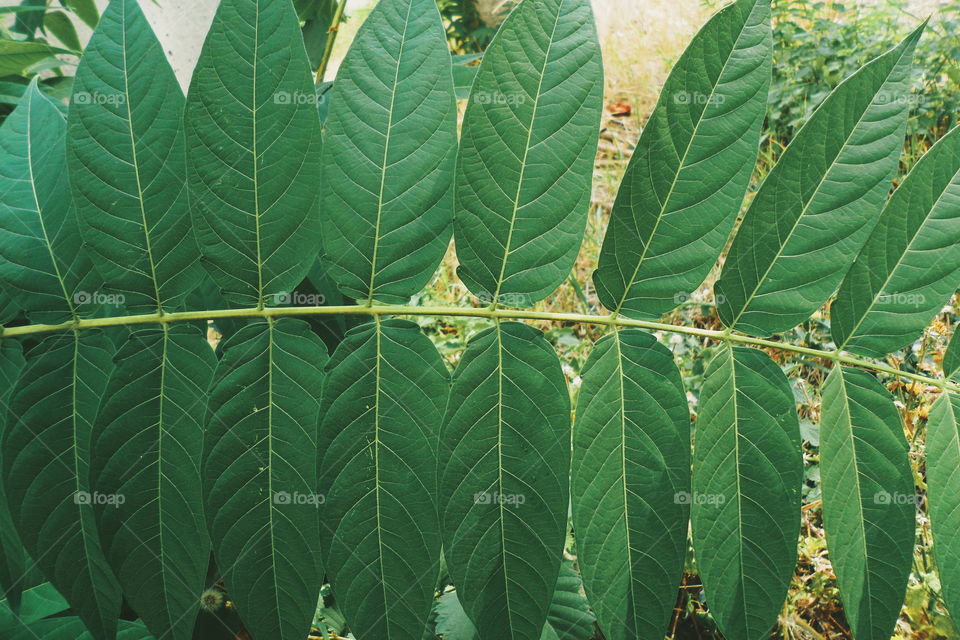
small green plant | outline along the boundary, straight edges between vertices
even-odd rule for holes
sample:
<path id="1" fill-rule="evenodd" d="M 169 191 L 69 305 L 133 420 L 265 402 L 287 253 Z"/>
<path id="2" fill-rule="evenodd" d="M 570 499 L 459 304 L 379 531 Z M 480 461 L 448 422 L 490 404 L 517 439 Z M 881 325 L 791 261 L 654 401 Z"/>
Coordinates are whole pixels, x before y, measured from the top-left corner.
<path id="1" fill-rule="evenodd" d="M 908 590 L 919 501 L 928 508 L 944 603 L 960 612 L 959 346 L 948 351 L 939 376 L 898 368 L 885 359 L 913 343 L 954 293 L 960 271 L 960 130 L 951 130 L 921 158 L 888 198 L 907 130 L 914 54 L 926 24 L 840 82 L 801 126 L 740 217 L 756 161 L 771 79 L 773 37 L 768 0 L 738 0 L 714 14 L 677 62 L 633 154 L 609 221 L 592 286 L 605 312 L 543 312 L 531 308 L 568 280 L 584 234 L 602 106 L 603 69 L 590 0 L 525 0 L 510 13 L 476 71 L 460 131 L 448 37 L 434 0 L 382 0 L 369 16 L 337 74 L 321 124 L 313 64 L 303 43 L 303 15 L 290 1 L 222 0 L 185 98 L 136 0 L 112 0 L 82 57 L 67 117 L 34 81 L 0 131 L 1 398 L 6 406 L 0 443 L 0 581 L 12 611 L 8 637 L 207 640 L 210 616 L 254 640 L 303 640 L 314 623 L 363 640 L 445 639 L 587 640 L 597 626 L 607 640 L 660 639 L 668 632 L 688 554 L 688 527 L 712 628 L 734 640 L 761 640 L 776 626 L 795 569 L 805 480 L 798 398 L 774 354 L 795 353 L 822 367 L 819 467 L 827 543 L 852 637 L 860 640 L 889 639 Z M 925 501 L 920 501 L 899 411 L 878 373 L 941 392 L 928 420 Z M 529 321 L 593 326 L 600 336 L 582 367 L 575 414 L 557 349 Z M 435 344 L 413 321 L 442 317 L 483 322 L 450 372 Z M 452 239 L 468 299 L 455 306 L 417 305 Z M 685 386 L 672 353 L 656 336 L 672 335 L 709 361 L 698 373 L 695 438 Z M 719 262 L 713 328 L 662 319 L 696 295 Z M 65 600 L 42 615 L 25 610 L 22 575 L 33 565 Z M 795 327 L 828 315 L 831 344 L 804 344 Z M 211 320 L 224 337 L 214 351 L 204 332 Z"/>

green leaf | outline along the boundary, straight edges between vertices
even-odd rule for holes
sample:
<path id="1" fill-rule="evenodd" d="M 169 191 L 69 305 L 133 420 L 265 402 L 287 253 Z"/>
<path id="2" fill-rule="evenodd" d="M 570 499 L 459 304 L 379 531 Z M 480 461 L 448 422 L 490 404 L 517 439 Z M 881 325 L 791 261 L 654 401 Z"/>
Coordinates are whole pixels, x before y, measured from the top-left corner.
<path id="1" fill-rule="evenodd" d="M 60 11 L 49 11 L 44 15 L 43 20 L 44 28 L 57 38 L 68 48 L 79 51 L 83 48 L 80 42 L 76 29 L 67 13 Z"/>
<path id="2" fill-rule="evenodd" d="M 203 450 L 203 411 L 206 406 L 206 394 L 217 360 L 203 333 L 191 325 L 167 325 L 133 331 L 118 351 L 93 436 L 92 487 L 99 494 L 123 498 L 95 506 L 101 541 L 106 555 L 132 607 L 156 636 L 177 640 L 190 640 L 199 609 L 198 601 L 206 580 L 210 549 L 202 507 L 200 460 Z"/>
<path id="3" fill-rule="evenodd" d="M 185 178 L 186 164 L 182 119 L 184 100 L 175 76 L 154 33 L 135 0 L 112 0 L 104 13 L 77 70 L 68 122 L 68 161 L 70 180 L 85 242 L 97 256 L 96 264 L 108 287 L 124 296 L 127 309 L 138 311 L 174 310 L 200 281 L 199 251 L 192 229 Z"/>
<path id="4" fill-rule="evenodd" d="M 56 55 L 74 53 L 67 50 L 54 47 L 42 42 L 29 42 L 4 39 L 0 39 L 0 77 L 11 75 L 22 75 L 32 66 L 48 60 L 56 60 Z"/>
<path id="5" fill-rule="evenodd" d="M 64 4 L 72 11 L 91 29 L 96 29 L 100 18 L 98 9 L 94 0 L 65 0 Z"/>
<path id="6" fill-rule="evenodd" d="M 350 330 L 331 358 L 326 372 L 319 449 L 323 452 L 320 464 L 320 487 L 326 498 L 321 511 L 321 542 L 327 574 L 337 602 L 357 638 L 421 640 L 432 608 L 441 554 L 436 498 L 437 437 L 449 390 L 449 375 L 439 352 L 417 325 L 403 319 L 379 320 Z"/>
<path id="7" fill-rule="evenodd" d="M 80 618 L 71 616 L 40 620 L 25 626 L 10 636 L 6 637 L 5 640 L 98 640 L 98 636 L 94 633 L 88 632 Z M 119 626 L 116 640 L 154 640 L 154 638 L 141 623 L 136 622 L 122 621 Z"/>
<path id="8" fill-rule="evenodd" d="M 834 341 L 839 348 L 867 356 L 882 357 L 913 342 L 956 290 L 960 268 L 960 244 L 954 241 L 960 237 L 960 128 L 955 128 L 931 148 L 914 167 L 887 203 L 873 232 L 846 277 L 831 308 L 831 329 Z"/>
<path id="9" fill-rule="evenodd" d="M 583 370 L 573 435 L 572 512 L 580 566 L 586 591 L 608 640 L 647 639 L 662 640 L 672 615 L 687 550 L 689 502 L 676 498 L 690 492 L 690 415 L 684 390 L 672 353 L 651 335 L 638 330 L 614 331 L 597 342 Z"/>
<path id="10" fill-rule="evenodd" d="M 113 638 L 121 605 L 121 591 L 101 550 L 94 518 L 93 502 L 96 497 L 89 484 L 90 442 L 92 428 L 111 368 L 114 346 L 105 333 L 96 330 L 51 335 L 31 348 L 26 355 L 27 365 L 11 396 L 7 427 L 3 440 L 3 481 L 11 511 L 22 541 L 44 574 L 63 596 L 97 638 Z"/>
<path id="11" fill-rule="evenodd" d="M 960 396 L 944 392 L 931 408 L 927 425 L 926 454 L 926 464 L 928 495 L 928 508 L 934 542 L 933 549 L 939 573 L 943 597 L 949 610 L 955 617 L 960 614 L 960 431 L 956 417 L 960 411 Z"/>
<path id="12" fill-rule="evenodd" d="M 644 128 L 617 195 L 594 280 L 602 304 L 629 317 L 658 317 L 681 303 L 701 285 L 727 242 L 750 180 L 765 112 L 771 69 L 772 46 L 769 0 L 741 0 L 722 9 L 702 28 L 677 63 L 664 86 L 658 104 Z"/>
<path id="13" fill-rule="evenodd" d="M 716 291 L 719 314 L 725 325 L 753 335 L 765 336 L 788 330 L 811 316 L 836 289 L 871 232 L 898 165 L 909 109 L 911 60 L 925 23 L 895 48 L 867 64 L 837 87 L 803 126 L 764 181 L 749 208 L 730 249 Z"/>
<path id="14" fill-rule="evenodd" d="M 907 445 L 899 415 L 891 395 L 871 374 L 858 369 L 837 367 L 830 373 L 823 387 L 821 462 L 824 525 L 830 558 L 836 573 L 846 616 L 856 640 L 888 640 L 893 633 L 905 594 L 912 563 L 915 534 L 915 492 Z"/>
<path id="15" fill-rule="evenodd" d="M 548 612 L 548 623 L 545 628 L 549 627 L 553 629 L 559 640 L 586 640 L 594 636 L 594 625 L 596 618 L 590 610 L 590 606 L 583 592 L 583 583 L 580 576 L 573 567 L 572 560 L 563 560 L 552 603 Z"/>
<path id="16" fill-rule="evenodd" d="M 48 581 L 22 591 L 22 601 L 15 610 L 10 609 L 11 603 L 8 599 L 0 601 L 0 631 L 8 632 L 17 630 L 38 620 L 61 613 L 68 610 L 70 606 Z"/>
<path id="17" fill-rule="evenodd" d="M 188 178 L 198 237 L 206 266 L 229 300 L 248 306 L 266 303 L 269 296 L 287 293 L 302 281 L 319 251 L 319 214 L 321 133 L 312 74 L 301 36 L 298 18 L 290 0 L 221 0 L 197 64 L 189 90 L 185 114 L 188 157 Z"/>
<path id="18" fill-rule="evenodd" d="M 24 586 L 23 581 L 26 568 L 24 547 L 16 530 L 8 504 L 3 484 L 3 474 L 0 472 L 0 589 L 3 595 L 15 612 L 19 607 Z M 9 397 L 25 365 L 25 361 L 21 344 L 17 340 L 0 340 L 0 413 L 0 443 L 3 439 L 9 414 Z M 3 468 L 3 450 L 0 448 L 0 469 Z"/>
<path id="19" fill-rule="evenodd" d="M 472 338 L 455 372 L 449 402 L 440 437 L 440 499 L 444 552 L 450 574 L 458 589 L 459 597 L 481 636 L 509 640 L 539 640 L 557 581 L 565 539 L 569 497 L 570 427 L 569 395 L 557 355 L 538 330 L 518 323 L 500 323 Z"/>
<path id="20" fill-rule="evenodd" d="M 58 107 L 38 89 L 38 80 L 34 78 L 19 105 L 0 128 L 0 174 L 3 178 L 0 190 L 0 278 L 17 303 L 36 321 L 57 323 L 69 320 L 79 311 L 92 309 L 84 302 L 91 302 L 99 281 L 92 262 L 83 249 L 67 179 L 65 147 L 66 123 Z"/>
<path id="21" fill-rule="evenodd" d="M 956 380 L 960 371 L 960 337 L 960 333 L 955 330 L 951 338 L 942 363 L 942 369 L 946 378 Z"/>
<path id="22" fill-rule="evenodd" d="M 324 134 L 323 170 L 325 226 L 323 234 L 325 257 L 340 288 L 346 295 L 359 300 L 404 303 L 428 283 L 449 246 L 453 208 L 452 184 L 457 140 L 457 113 L 446 34 L 434 0 L 382 0 L 366 19 L 338 72 Z"/>
<path id="23" fill-rule="evenodd" d="M 328 357 L 325 346 L 304 321 L 289 319 L 271 320 L 243 327 L 226 341 L 209 394 L 202 468 L 204 479 L 205 506 L 214 552 L 231 599 L 254 640 L 302 640 L 310 629 L 323 577 L 318 543 L 320 534 L 317 487 L 317 438 L 323 370 Z"/>
<path id="24" fill-rule="evenodd" d="M 760 350 L 742 347 L 723 347 L 707 367 L 701 392 L 695 442 L 692 490 L 690 497 L 694 550 L 710 610 L 725 636 L 746 640 L 768 638 L 782 608 L 795 567 L 800 529 L 801 488 L 804 479 L 799 422 L 790 385 L 781 368 Z"/>
<path id="25" fill-rule="evenodd" d="M 599 43 L 589 0 L 524 0 L 506 19 L 482 60 L 465 113 L 456 176 L 455 236 L 460 278 L 481 300 L 525 308 L 546 297 L 568 276 L 580 247 L 589 204 L 602 105 L 603 73 Z"/>

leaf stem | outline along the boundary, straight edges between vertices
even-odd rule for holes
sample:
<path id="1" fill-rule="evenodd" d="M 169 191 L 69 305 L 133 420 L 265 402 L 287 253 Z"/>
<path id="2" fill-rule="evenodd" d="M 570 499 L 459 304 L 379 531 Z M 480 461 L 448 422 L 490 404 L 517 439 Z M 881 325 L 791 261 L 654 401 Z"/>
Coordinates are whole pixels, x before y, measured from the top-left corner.
<path id="1" fill-rule="evenodd" d="M 316 74 L 316 82 L 323 82 L 330 60 L 337 35 L 339 31 L 346 6 L 348 0 L 340 0 L 331 22 L 321 59 Z"/>
<path id="2" fill-rule="evenodd" d="M 882 363 L 834 351 L 828 351 L 734 333 L 728 329 L 717 330 L 627 318 L 623 316 L 549 312 L 485 307 L 481 308 L 463 307 L 381 305 L 345 305 L 341 306 L 250 308 L 175 312 L 83 319 L 57 324 L 35 324 L 1 328 L 0 337 L 9 338 L 64 331 L 132 325 L 164 323 L 231 318 L 275 318 L 293 316 L 341 315 L 466 317 L 485 318 L 493 320 L 528 320 L 588 324 L 612 327 L 630 327 L 702 337 L 722 343 L 746 345 L 780 350 L 829 360 L 835 363 L 879 372 L 960 393 L 960 385 L 934 377 L 903 371 Z"/>

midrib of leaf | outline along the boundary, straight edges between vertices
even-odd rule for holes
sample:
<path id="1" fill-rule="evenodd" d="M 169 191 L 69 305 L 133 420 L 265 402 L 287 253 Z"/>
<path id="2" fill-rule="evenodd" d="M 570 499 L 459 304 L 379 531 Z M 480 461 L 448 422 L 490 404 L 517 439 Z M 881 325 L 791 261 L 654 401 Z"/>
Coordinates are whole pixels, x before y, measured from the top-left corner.
<path id="1" fill-rule="evenodd" d="M 275 507 L 273 485 L 274 468 L 273 435 L 273 404 L 274 334 L 274 321 L 271 317 L 268 321 L 267 362 L 267 431 L 268 457 L 267 477 L 268 481 L 268 493 L 267 497 L 268 511 L 268 520 L 270 535 L 270 569 L 272 573 L 273 583 L 277 588 L 273 589 L 275 610 L 279 614 L 282 610 L 280 602 L 280 593 L 281 589 L 278 580 L 278 576 L 276 556 L 280 552 L 275 537 L 274 514 Z M 277 619 L 282 629 L 284 621 Z"/>
<path id="2" fill-rule="evenodd" d="M 540 71 L 538 83 L 533 106 L 522 160 L 517 185 L 516 194 L 513 200 L 513 209 L 511 213 L 507 239 L 505 243 L 500 273 L 497 282 L 497 288 L 492 301 L 495 306 L 499 304 L 500 293 L 506 272 L 506 268 L 511 251 L 512 239 L 517 215 L 519 208 L 519 200 L 523 186 L 532 137 L 542 91 L 543 83 L 550 60 L 550 55 L 563 8 L 565 0 L 559 0 L 557 13 L 544 55 L 544 61 Z M 499 323 L 498 325 L 498 343 L 499 341 Z"/>
<path id="3" fill-rule="evenodd" d="M 857 337 L 857 332 L 867 317 L 877 305 L 877 301 L 882 295 L 906 257 L 909 253 L 924 229 L 930 221 L 930 217 L 941 202 L 951 186 L 951 182 L 947 182 L 928 212 L 920 226 L 912 236 L 906 248 L 898 258 L 894 266 L 890 269 L 888 274 L 884 281 L 883 286 L 879 288 L 878 292 L 872 297 L 871 302 L 850 331 L 847 337 L 842 344 L 838 345 L 837 349 L 842 349 L 848 344 L 851 339 Z"/>
<path id="4" fill-rule="evenodd" d="M 737 503 L 737 539 L 739 550 L 739 556 L 738 560 L 741 594 L 745 596 L 747 592 L 745 583 L 746 573 L 743 560 L 745 555 L 743 528 L 743 497 L 741 479 L 741 470 L 740 441 L 741 435 L 739 427 L 739 392 L 736 381 L 736 358 L 732 348 L 728 346 L 727 353 L 730 360 L 731 374 L 733 419 L 733 426 L 735 439 L 734 444 L 734 453 Z"/>
<path id="5" fill-rule="evenodd" d="M 251 110 L 252 136 L 251 151 L 253 162 L 253 172 L 252 179 L 253 185 L 255 234 L 257 269 L 257 305 L 261 310 L 265 306 L 263 286 L 263 264 L 261 252 L 261 243 L 259 183 L 258 177 L 259 167 L 259 162 L 257 150 L 257 114 L 259 106 L 257 102 L 257 84 L 259 45 L 260 0 L 257 0 L 255 12 L 252 65 L 252 91 Z M 270 335 L 271 371 L 272 369 L 272 337 L 273 327 L 271 322 L 270 329 Z M 272 528 L 272 501 L 271 504 L 271 539 L 273 535 Z M 272 393 L 272 383 L 268 393 Z"/>
<path id="6" fill-rule="evenodd" d="M 75 306 L 71 297 L 67 291 L 67 287 L 61 272 L 58 260 L 54 254 L 51 241 L 48 234 L 39 198 L 36 189 L 33 161 L 32 136 L 32 96 L 29 90 L 26 94 L 27 106 L 26 112 L 27 124 L 26 134 L 27 154 L 27 165 L 29 174 L 31 191 L 36 208 L 38 218 L 46 249 L 51 261 L 57 280 L 61 287 L 67 307 L 74 320 L 78 319 Z"/>
<path id="7" fill-rule="evenodd" d="M 379 458 L 380 450 L 380 408 L 381 386 L 381 358 L 382 349 L 381 345 L 382 335 L 381 319 L 378 315 L 375 319 L 375 384 L 374 407 L 374 441 L 373 446 L 375 483 L 374 490 L 375 494 L 376 526 L 378 551 L 378 563 L 380 571 L 380 583 L 383 600 L 385 604 L 384 618 L 387 622 L 387 629 L 391 628 L 389 622 L 391 610 L 386 590 L 385 571 L 383 562 L 384 548 L 382 534 L 383 529 L 381 525 L 381 500 L 380 462 Z"/>
<path id="8" fill-rule="evenodd" d="M 829 176 L 837 164 L 837 160 L 841 155 L 858 129 L 873 104 L 872 100 L 865 108 L 844 140 L 837 153 L 831 160 L 811 196 L 803 206 L 800 213 L 796 218 L 784 240 L 780 245 L 764 273 L 742 305 L 740 310 L 731 322 L 729 327 L 735 327 L 749 307 L 772 270 L 779 260 L 790 239 L 794 237 L 794 233 Z M 880 88 L 885 84 L 903 57 L 902 51 L 896 62 L 892 65 L 889 73 L 885 74 L 885 79 Z M 855 74 L 844 80 L 838 88 L 853 79 Z M 758 190 L 758 194 L 770 177 L 771 173 L 764 178 L 764 183 Z M 806 124 L 795 137 L 799 136 Z M 836 95 L 836 89 L 830 96 Z M 867 69 L 868 65 L 860 70 Z"/>
<path id="9" fill-rule="evenodd" d="M 79 381 L 78 374 L 78 362 L 80 354 L 80 336 L 79 331 L 73 331 L 73 350 L 71 362 L 71 421 L 72 437 L 71 448 L 73 456 L 73 468 L 75 495 L 79 494 L 83 488 L 80 484 L 80 464 L 78 448 L 79 437 L 78 433 L 77 386 Z M 86 561 L 101 550 L 93 550 L 89 548 L 89 536 L 86 526 L 86 519 L 83 514 L 83 505 L 76 504 L 76 511 L 78 515 L 77 521 L 80 527 L 80 534 L 84 551 L 84 560 Z M 99 601 L 97 589 L 94 588 L 92 596 L 94 600 Z"/>
<path id="10" fill-rule="evenodd" d="M 144 196 L 141 179 L 136 140 L 133 128 L 133 115 L 131 111 L 129 95 L 129 69 L 127 60 L 126 5 L 121 2 L 121 35 L 122 41 L 121 46 L 123 71 L 122 75 L 124 84 L 125 106 L 127 113 L 127 125 L 130 138 L 133 168 L 137 187 L 137 198 L 140 211 L 149 266 L 151 280 L 154 286 L 155 297 L 158 313 L 161 317 L 164 313 L 151 244 L 149 229 L 144 204 Z M 163 341 L 166 345 L 166 335 Z"/>
<path id="11" fill-rule="evenodd" d="M 393 83 L 391 87 L 390 105 L 388 111 L 388 120 L 384 146 L 383 160 L 381 168 L 381 175 L 371 263 L 371 270 L 368 294 L 368 305 L 373 305 L 375 278 L 378 272 L 377 265 L 382 215 L 387 172 L 389 151 L 391 144 L 394 112 L 400 68 L 406 41 L 413 1 L 408 3 L 396 64 Z M 380 328 L 378 316 L 377 329 L 377 375 L 378 395 L 379 393 L 379 364 L 380 342 Z"/>
<path id="12" fill-rule="evenodd" d="M 165 560 L 169 557 L 165 550 L 163 516 L 164 510 L 162 506 L 164 493 L 162 489 L 163 477 L 163 443 L 165 434 L 163 417 L 166 397 L 165 390 L 169 341 L 169 325 L 163 323 L 163 343 L 161 357 L 161 364 L 159 392 L 157 454 L 157 486 L 158 534 L 160 553 L 162 590 L 164 594 L 170 593 L 167 587 L 167 569 Z M 175 628 L 178 621 L 173 619 L 172 612 L 169 607 L 164 607 L 171 630 Z"/>
<path id="13" fill-rule="evenodd" d="M 849 406 L 851 399 L 847 396 L 846 383 L 842 369 L 837 368 L 837 372 L 840 383 L 840 397 L 843 403 L 843 414 L 847 418 L 843 421 L 849 432 L 852 457 L 852 464 L 856 480 L 855 485 L 857 519 L 865 564 L 870 560 L 867 548 L 865 516 L 863 512 L 859 464 L 856 449 L 856 437 L 853 431 L 852 419 Z M 864 592 L 868 594 L 872 592 L 870 587 L 871 573 L 865 566 L 864 576 L 865 588 Z M 872 600 L 868 595 L 867 599 L 868 614 L 871 620 L 873 619 Z"/>
<path id="14" fill-rule="evenodd" d="M 504 504 L 503 495 L 503 395 L 503 346 L 501 325 L 499 319 L 494 326 L 497 338 L 497 367 L 498 385 L 497 400 L 498 422 L 497 447 L 498 453 L 498 491 L 497 500 L 498 504 L 501 547 L 501 553 L 503 560 L 504 586 L 504 595 L 507 602 L 506 611 L 508 626 L 511 630 L 512 637 L 513 617 L 510 604 L 507 554 L 505 536 Z"/>
<path id="15" fill-rule="evenodd" d="M 707 112 L 710 105 L 706 104 L 699 117 L 684 151 L 668 192 L 661 205 L 657 219 L 644 244 L 643 250 L 630 278 L 625 287 L 624 292 L 614 312 L 615 316 L 619 314 L 629 295 L 635 283 L 636 278 L 646 258 L 647 254 L 662 220 L 666 209 L 671 199 L 679 180 L 681 174 L 686 166 L 686 161 L 701 126 L 705 120 L 704 116 Z M 746 28 L 746 20 L 744 26 L 740 31 L 735 44 L 726 58 L 718 76 L 718 82 L 714 86 L 713 94 L 719 85 L 719 81 L 723 76 Z M 756 2 L 752 7 L 756 8 Z"/>
<path id="16" fill-rule="evenodd" d="M 623 359 L 621 347 L 621 339 L 619 330 L 614 329 L 614 342 L 616 347 L 617 363 L 617 371 L 620 394 L 619 395 L 621 431 L 620 447 L 624 513 L 623 520 L 624 524 L 628 573 L 628 585 L 629 603 L 632 614 L 634 629 L 640 628 L 636 625 L 641 622 L 638 617 L 638 611 L 633 587 L 634 573 L 633 550 L 631 544 L 631 533 L 629 523 L 628 490 L 627 484 L 626 439 L 625 385 L 624 380 Z"/>

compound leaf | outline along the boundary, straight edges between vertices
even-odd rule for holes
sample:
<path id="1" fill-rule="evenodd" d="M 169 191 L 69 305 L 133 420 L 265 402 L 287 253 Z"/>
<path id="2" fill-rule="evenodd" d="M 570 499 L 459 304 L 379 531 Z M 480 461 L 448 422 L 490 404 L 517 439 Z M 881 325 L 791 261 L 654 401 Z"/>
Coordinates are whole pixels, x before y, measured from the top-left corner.
<path id="1" fill-rule="evenodd" d="M 705 371 L 696 432 L 691 503 L 694 550 L 710 609 L 725 636 L 747 640 L 767 638 L 782 608 L 796 564 L 803 476 L 799 422 L 790 385 L 780 367 L 760 350 L 742 347 L 723 347 Z"/>
<path id="2" fill-rule="evenodd" d="M 572 512 L 580 566 L 585 588 L 605 635 L 609 640 L 646 639 L 662 640 L 672 615 L 687 549 L 689 502 L 677 498 L 690 492 L 690 415 L 683 386 L 671 352 L 651 335 L 638 330 L 621 330 L 602 338 L 594 347 L 583 370 L 573 435 Z"/>
<path id="3" fill-rule="evenodd" d="M 186 162 L 182 119 L 184 100 L 179 84 L 150 25 L 135 0 L 112 0 L 103 14 L 77 69 L 68 121 L 68 168 L 83 237 L 97 258 L 96 265 L 108 288 L 124 295 L 128 310 L 174 310 L 200 281 L 199 251 L 193 232 L 185 180 Z"/>
<path id="4" fill-rule="evenodd" d="M 569 395 L 557 355 L 538 330 L 520 323 L 500 323 L 472 338 L 455 372 L 448 407 L 441 431 L 439 448 L 441 528 L 447 565 L 461 602 L 481 636 L 510 640 L 539 640 L 557 582 L 566 532 L 569 493 L 570 433 Z"/>
<path id="5" fill-rule="evenodd" d="M 459 262 L 458 275 L 474 294 L 487 301 L 527 307 L 549 295 L 569 274 L 581 244 L 591 192 L 592 176 L 602 106 L 603 74 L 599 43 L 589 0 L 524 0 L 510 13 L 482 59 L 464 117 L 456 176 L 455 238 Z"/>
<path id="6" fill-rule="evenodd" d="M 93 493 L 89 484 L 90 444 L 92 428 L 111 368 L 114 345 L 104 332 L 87 330 L 51 335 L 32 347 L 26 354 L 27 365 L 11 395 L 7 426 L 3 441 L 3 483 L 13 518 L 25 546 L 43 573 L 70 604 L 96 638 L 114 638 L 121 604 L 120 588 L 102 552 L 94 519 L 93 501 L 100 496 Z"/>
<path id="7" fill-rule="evenodd" d="M 644 128 L 618 192 L 594 278 L 600 300 L 608 308 L 631 317 L 657 317 L 674 307 L 700 286 L 728 240 L 750 179 L 765 111 L 771 71 L 772 43 L 769 0 L 741 0 L 722 9 L 702 28 L 677 63 L 666 82 L 657 105 Z"/>
<path id="8" fill-rule="evenodd" d="M 452 182 L 457 142 L 457 114 L 450 58 L 445 31 L 434 0 L 385 0 L 377 5 L 363 24 L 336 77 L 324 136 L 323 169 L 325 225 L 324 238 L 325 257 L 342 291 L 351 298 L 403 304 L 427 284 L 448 248 L 453 214 Z"/>
<path id="9" fill-rule="evenodd" d="M 831 329 L 834 341 L 839 348 L 871 357 L 882 357 L 912 342 L 954 293 L 960 268 L 960 244 L 955 241 L 960 235 L 960 128 L 955 128 L 928 151 L 914 167 L 887 203 L 873 232 L 848 273 L 831 307 Z"/>
<path id="10" fill-rule="evenodd" d="M 185 109 L 188 179 L 197 233 L 206 266 L 229 301 L 249 306 L 267 303 L 267 296 L 289 292 L 302 281 L 319 251 L 319 216 L 321 131 L 312 76 L 295 9 L 289 0 L 221 0 L 194 72 Z"/>
<path id="11" fill-rule="evenodd" d="M 440 354 L 418 326 L 405 320 L 389 319 L 351 329 L 333 355 L 326 371 L 320 441 L 320 486 L 325 498 L 321 514 L 321 541 L 327 574 L 340 607 L 357 637 L 414 640 L 422 639 L 433 603 L 440 562 L 440 536 L 436 500 L 437 437 L 449 390 L 449 375 Z"/>
<path id="12" fill-rule="evenodd" d="M 890 51 L 873 60 L 839 85 L 801 128 L 760 187 L 731 245 L 716 292 L 720 316 L 725 325 L 753 335 L 769 335 L 789 329 L 810 317 L 836 289 L 871 232 L 897 167 L 905 132 L 913 53 L 925 24 Z"/>
<path id="13" fill-rule="evenodd" d="M 72 319 L 98 285 L 92 262 L 83 249 L 67 179 L 65 141 L 67 126 L 61 111 L 38 87 L 35 77 L 17 107 L 0 128 L 0 186 L 0 279 L 16 303 L 30 314 L 31 319 L 41 322 L 62 322 Z"/>
<path id="14" fill-rule="evenodd" d="M 856 640 L 888 640 L 893 632 L 905 594 L 912 563 L 915 534 L 915 493 L 907 443 L 893 397 L 871 374 L 857 369 L 836 367 L 829 375 L 823 388 L 821 443 L 821 469 L 824 525 L 830 558 L 835 571 L 846 616 Z"/>
<path id="15" fill-rule="evenodd" d="M 205 584 L 211 548 L 203 517 L 200 464 L 203 447 L 203 412 L 206 406 L 206 393 L 217 362 L 212 349 L 198 328 L 186 324 L 134 330 L 114 356 L 115 367 L 109 380 L 93 438 L 92 484 L 96 493 L 123 499 L 94 506 L 103 549 L 132 607 L 156 636 L 179 640 L 190 640 L 199 609 L 197 602 Z"/>
<path id="16" fill-rule="evenodd" d="M 270 320 L 245 326 L 226 340 L 209 394 L 202 466 L 207 520 L 215 556 L 236 609 L 254 639 L 301 640 L 308 633 L 315 611 L 323 576 L 318 545 L 320 534 L 317 489 L 317 442 L 323 369 L 327 360 L 326 347 L 304 321 L 291 319 Z"/>

